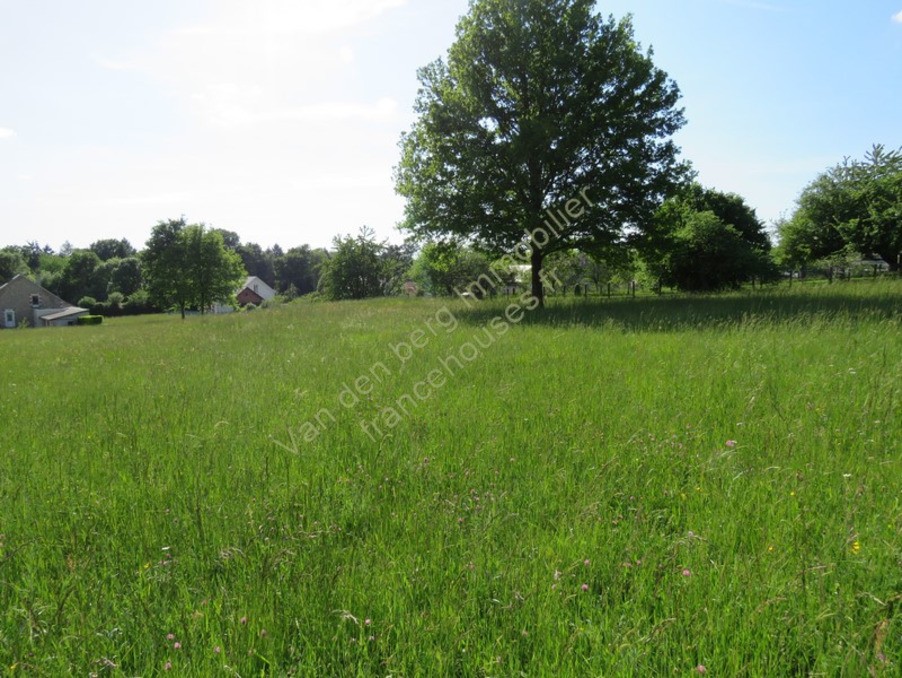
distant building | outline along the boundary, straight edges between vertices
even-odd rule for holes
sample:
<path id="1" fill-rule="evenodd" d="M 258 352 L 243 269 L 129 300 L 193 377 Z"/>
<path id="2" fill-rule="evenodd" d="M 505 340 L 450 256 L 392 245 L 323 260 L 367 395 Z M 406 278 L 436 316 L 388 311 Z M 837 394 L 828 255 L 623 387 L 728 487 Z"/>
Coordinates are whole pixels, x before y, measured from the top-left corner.
<path id="1" fill-rule="evenodd" d="M 237 300 L 240 306 L 245 306 L 249 304 L 259 305 L 266 301 L 273 299 L 276 295 L 276 291 L 258 277 L 254 276 L 249 276 L 245 281 L 243 285 L 238 291 L 236 295 Z"/>
<path id="2" fill-rule="evenodd" d="M 24 276 L 18 275 L 0 287 L 0 329 L 9 329 L 22 326 L 37 327 L 74 325 L 81 316 L 88 314 L 88 310 L 71 305 L 60 298 Z"/>

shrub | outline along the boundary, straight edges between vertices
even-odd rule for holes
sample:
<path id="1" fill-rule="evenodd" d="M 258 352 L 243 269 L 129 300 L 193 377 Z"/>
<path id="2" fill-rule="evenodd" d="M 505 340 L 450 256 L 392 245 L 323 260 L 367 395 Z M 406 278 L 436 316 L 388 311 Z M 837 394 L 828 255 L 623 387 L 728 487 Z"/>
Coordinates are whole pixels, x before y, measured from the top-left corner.
<path id="1" fill-rule="evenodd" d="M 97 315 L 86 315 L 78 318 L 77 323 L 79 325 L 100 325 L 103 320 L 103 316 Z"/>
<path id="2" fill-rule="evenodd" d="M 150 302 L 148 293 L 144 290 L 139 290 L 128 297 L 123 306 L 123 315 L 138 315 L 157 311 Z"/>
<path id="3" fill-rule="evenodd" d="M 80 308 L 91 309 L 98 304 L 97 300 L 93 297 L 89 296 L 85 296 L 80 298 L 77 304 Z"/>

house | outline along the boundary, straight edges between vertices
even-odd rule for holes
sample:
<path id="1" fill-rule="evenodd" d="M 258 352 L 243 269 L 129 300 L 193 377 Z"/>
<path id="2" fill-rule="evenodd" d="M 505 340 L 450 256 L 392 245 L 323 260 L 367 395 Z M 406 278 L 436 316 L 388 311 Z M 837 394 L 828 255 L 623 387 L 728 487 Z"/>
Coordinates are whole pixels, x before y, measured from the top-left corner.
<path id="1" fill-rule="evenodd" d="M 266 301 L 273 299 L 276 295 L 276 291 L 258 277 L 254 276 L 249 276 L 236 294 L 237 300 L 240 306 L 245 306 L 249 304 L 259 305 Z"/>
<path id="2" fill-rule="evenodd" d="M 89 310 L 73 306 L 24 276 L 18 275 L 0 287 L 0 329 L 8 329 L 23 326 L 37 327 L 42 326 L 60 326 L 77 324 L 77 319 L 82 316 L 88 314 Z"/>

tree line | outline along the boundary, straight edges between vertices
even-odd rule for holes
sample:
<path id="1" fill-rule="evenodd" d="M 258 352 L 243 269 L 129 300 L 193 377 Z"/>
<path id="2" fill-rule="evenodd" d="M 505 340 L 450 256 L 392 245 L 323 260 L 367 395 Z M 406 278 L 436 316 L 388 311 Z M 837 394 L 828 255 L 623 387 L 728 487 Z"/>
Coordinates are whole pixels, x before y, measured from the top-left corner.
<path id="1" fill-rule="evenodd" d="M 328 251 L 304 245 L 284 250 L 278 245 L 264 249 L 254 242 L 242 243 L 236 232 L 189 223 L 182 218 L 159 221 L 142 251 L 138 251 L 127 239 L 104 239 L 93 242 L 86 248 L 74 248 L 66 242 L 58 251 L 34 241 L 21 245 L 9 245 L 0 249 L 0 285 L 18 274 L 24 274 L 63 299 L 105 315 L 138 314 L 172 309 L 182 312 L 207 309 L 215 302 L 229 302 L 245 276 L 256 275 L 287 299 L 315 292 L 319 283 L 321 265 L 328 257 Z"/>
<path id="2" fill-rule="evenodd" d="M 815 178 L 803 191 L 791 216 L 776 223 L 777 247 L 773 246 L 766 226 L 741 196 L 698 185 L 691 163 L 681 158 L 673 137 L 686 123 L 678 86 L 637 42 L 630 17 L 619 20 L 596 13 L 594 0 L 473 0 L 447 55 L 420 69 L 415 124 L 401 137 L 401 158 L 395 170 L 395 189 L 407 201 L 401 228 L 408 238 L 401 246 L 377 240 L 369 229 L 335 238 L 331 249 L 263 247 L 241 241 L 236 233 L 178 220 L 158 223 L 142 253 L 123 240 L 101 240 L 82 250 L 56 252 L 37 243 L 0 250 L 0 279 L 25 271 L 65 298 L 124 308 L 204 308 L 244 274 L 258 276 L 287 298 L 313 293 L 335 300 L 397 294 L 415 288 L 434 295 L 449 295 L 490 272 L 504 285 L 517 286 L 527 268 L 529 291 L 542 303 L 549 280 L 542 272 L 553 268 L 559 290 L 583 291 L 590 283 L 598 290 L 617 282 L 693 292 L 711 292 L 823 271 L 829 279 L 849 272 L 856 261 L 872 260 L 897 272 L 902 258 L 902 153 L 877 145 L 860 160 L 848 158 Z M 518 268 L 498 263 L 514 254 L 524 263 Z"/>

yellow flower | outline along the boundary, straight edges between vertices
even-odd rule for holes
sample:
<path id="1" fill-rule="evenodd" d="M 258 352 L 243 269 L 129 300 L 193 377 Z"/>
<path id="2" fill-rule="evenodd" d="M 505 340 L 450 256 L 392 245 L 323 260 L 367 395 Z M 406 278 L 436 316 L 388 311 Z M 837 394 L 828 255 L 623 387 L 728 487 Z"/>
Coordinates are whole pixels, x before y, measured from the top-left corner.
<path id="1" fill-rule="evenodd" d="M 771 544 L 768 548 L 768 552 L 774 552 L 774 546 L 772 545 Z"/>
<path id="2" fill-rule="evenodd" d="M 851 551 L 853 554 L 857 554 L 860 552 L 861 548 L 860 542 L 856 539 L 851 545 Z"/>

